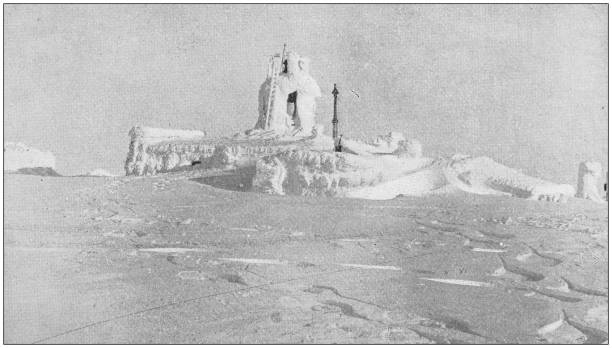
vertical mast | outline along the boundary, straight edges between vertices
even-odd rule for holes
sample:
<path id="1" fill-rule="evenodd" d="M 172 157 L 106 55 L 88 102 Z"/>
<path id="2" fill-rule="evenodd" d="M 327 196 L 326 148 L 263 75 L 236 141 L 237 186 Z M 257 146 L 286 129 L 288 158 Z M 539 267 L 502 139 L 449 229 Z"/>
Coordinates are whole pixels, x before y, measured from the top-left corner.
<path id="1" fill-rule="evenodd" d="M 334 97 L 333 120 L 332 118 L 333 136 L 335 150 L 336 152 L 338 149 L 338 128 L 337 107 L 337 97 L 339 93 L 337 89 L 336 84 L 334 84 L 334 88 L 332 92 L 332 93 Z"/>

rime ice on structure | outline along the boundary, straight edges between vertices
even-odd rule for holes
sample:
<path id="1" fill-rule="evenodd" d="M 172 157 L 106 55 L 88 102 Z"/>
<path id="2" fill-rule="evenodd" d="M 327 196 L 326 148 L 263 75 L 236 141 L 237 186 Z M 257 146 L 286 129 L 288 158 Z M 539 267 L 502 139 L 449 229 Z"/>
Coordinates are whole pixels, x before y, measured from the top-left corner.
<path id="1" fill-rule="evenodd" d="M 148 175 L 177 170 L 198 163 L 201 169 L 232 169 L 249 167 L 256 169 L 252 184 L 254 191 L 283 195 L 330 196 L 372 199 L 389 199 L 402 195 L 416 196 L 461 191 L 479 194 L 508 195 L 535 200 L 564 201 L 575 194 L 574 186 L 556 184 L 525 175 L 485 157 L 475 157 L 456 155 L 450 158 L 433 159 L 422 156 L 422 146 L 418 141 L 406 139 L 401 132 L 391 132 L 372 141 L 343 138 L 341 152 L 334 152 L 334 139 L 323 133 L 323 126 L 316 123 L 316 99 L 321 96 L 320 88 L 310 74 L 310 60 L 292 52 L 273 56 L 270 60 L 267 76 L 259 91 L 259 114 L 254 128 L 228 137 L 208 138 L 200 131 L 167 130 L 141 127 L 135 127 L 130 131 L 131 141 L 125 168 L 128 175 Z M 580 195 L 592 199 L 598 196 L 593 193 L 597 183 L 592 167 L 585 164 L 584 168 L 591 168 Z"/>
<path id="2" fill-rule="evenodd" d="M 291 151 L 264 158 L 257 162 L 257 172 L 253 185 L 256 191 L 269 193 L 314 196 L 320 195 L 372 199 L 390 199 L 400 195 L 419 196 L 459 190 L 479 194 L 507 195 L 534 200 L 562 201 L 574 195 L 574 188 L 569 185 L 559 185 L 525 175 L 515 170 L 502 165 L 486 157 L 455 156 L 450 159 L 434 160 L 418 156 L 406 156 L 390 155 L 368 156 L 345 153 L 327 153 L 308 151 Z"/>
<path id="3" fill-rule="evenodd" d="M 577 191 L 576 197 L 588 199 L 601 203 L 605 203 L 605 200 L 601 197 L 598 183 L 602 175 L 602 165 L 598 162 L 587 161 L 580 163 L 579 168 Z"/>
<path id="4" fill-rule="evenodd" d="M 214 148 L 214 144 L 203 142 L 205 136 L 203 131 L 166 129 L 135 126 L 129 131 L 130 141 L 129 150 L 125 166 L 126 175 L 151 175 L 161 172 L 167 172 L 181 166 L 190 165 L 201 158 L 211 154 Z"/>
<path id="5" fill-rule="evenodd" d="M 141 127 L 134 127 L 129 134 L 131 139 L 125 169 L 127 175 L 149 175 L 178 170 L 182 167 L 189 167 L 196 162 L 208 168 L 228 169 L 243 166 L 254 165 L 256 160 L 262 157 L 291 149 L 306 148 L 324 151 L 333 148 L 333 140 L 323 135 L 323 126 L 316 123 L 316 99 L 321 96 L 320 88 L 310 73 L 310 60 L 293 52 L 282 56 L 278 55 L 271 59 L 268 74 L 260 89 L 259 98 L 259 118 L 254 128 L 230 137 L 206 138 L 203 132 Z M 291 101 L 290 95 L 295 96 Z"/>
<path id="6" fill-rule="evenodd" d="M 317 83 L 310 74 L 310 59 L 299 55 L 294 52 L 290 52 L 284 57 L 272 57 L 270 62 L 266 79 L 260 88 L 259 99 L 259 117 L 254 129 L 247 131 L 247 135 L 254 135 L 266 132 L 279 136 L 311 136 L 315 126 L 316 108 L 316 99 L 321 97 L 321 91 Z"/>
<path id="7" fill-rule="evenodd" d="M 256 165 L 256 174 L 252 185 L 256 191 L 268 193 L 310 196 L 350 196 L 358 188 L 375 186 L 400 177 L 431 164 L 431 159 L 421 158 L 401 159 L 394 155 L 372 156 L 362 156 L 346 153 L 303 150 L 293 150 L 266 157 L 258 161 Z M 400 193 L 395 193 L 391 199 Z"/>

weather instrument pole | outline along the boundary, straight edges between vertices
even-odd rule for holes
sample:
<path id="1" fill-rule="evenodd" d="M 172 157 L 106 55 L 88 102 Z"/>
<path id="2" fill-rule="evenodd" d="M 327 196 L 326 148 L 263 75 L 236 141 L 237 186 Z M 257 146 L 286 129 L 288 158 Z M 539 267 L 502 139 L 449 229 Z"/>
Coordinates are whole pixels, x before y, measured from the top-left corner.
<path id="1" fill-rule="evenodd" d="M 334 84 L 334 87 L 332 93 L 334 97 L 333 119 L 332 120 L 333 135 L 334 145 L 334 149 L 336 152 L 340 152 L 341 148 L 338 140 L 338 127 L 337 106 L 337 97 L 339 93 L 336 84 Z"/>

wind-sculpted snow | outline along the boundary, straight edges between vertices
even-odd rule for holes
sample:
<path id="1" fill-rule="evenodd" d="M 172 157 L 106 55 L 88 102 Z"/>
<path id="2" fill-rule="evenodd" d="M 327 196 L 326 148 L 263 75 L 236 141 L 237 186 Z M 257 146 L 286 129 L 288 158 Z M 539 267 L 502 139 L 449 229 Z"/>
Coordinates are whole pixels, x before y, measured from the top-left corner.
<path id="1" fill-rule="evenodd" d="M 347 153 L 312 151 L 304 150 L 291 150 L 276 155 L 263 158 L 256 163 L 256 174 L 252 184 L 255 191 L 278 194 L 288 194 L 310 196 L 324 195 L 329 196 L 351 196 L 351 191 L 363 187 L 371 187 L 395 179 L 431 164 L 432 160 L 425 158 L 401 159 L 395 156 L 388 155 L 378 156 L 360 156 Z"/>
<path id="2" fill-rule="evenodd" d="M 104 169 L 99 168 L 94 170 L 92 170 L 83 175 L 86 176 L 105 177 L 113 177 L 117 176 Z"/>
<path id="3" fill-rule="evenodd" d="M 602 175 L 602 165 L 598 162 L 586 161 L 579 164 L 579 167 L 577 197 L 582 198 L 589 199 L 603 204 L 606 201 L 600 196 L 598 182 Z"/>
<path id="4" fill-rule="evenodd" d="M 393 155 L 371 156 L 361 156 L 345 153 L 336 153 L 309 151 L 288 151 L 261 159 L 256 163 L 256 173 L 253 183 L 254 190 L 267 193 L 312 196 L 337 196 L 370 199 L 390 199 L 402 195 L 417 196 L 459 190 L 479 194 L 511 195 L 518 197 L 538 200 L 561 201 L 575 194 L 574 188 L 569 185 L 559 185 L 525 175 L 485 157 L 456 156 L 450 159 L 435 160 L 416 157 L 401 158 Z"/>
<path id="5" fill-rule="evenodd" d="M 536 200 L 559 201 L 574 196 L 575 190 L 573 186 L 565 184 L 557 184 L 526 175 L 515 169 L 510 168 L 498 163 L 487 157 L 475 157 L 455 155 L 444 168 L 445 176 L 450 183 L 464 191 L 480 194 L 506 194 L 521 198 Z"/>
<path id="6" fill-rule="evenodd" d="M 56 161 L 54 155 L 50 152 L 45 152 L 28 146 L 22 143 L 14 143 L 8 142 L 4 144 L 4 163 L 3 168 L 5 172 L 20 172 L 25 174 L 44 175 L 58 175 L 55 170 Z"/>
<path id="7" fill-rule="evenodd" d="M 422 156 L 422 145 L 416 140 L 406 140 L 403 134 L 399 132 L 391 132 L 383 136 L 378 136 L 374 141 L 363 141 L 343 138 L 342 141 L 343 152 L 346 152 L 360 155 L 377 154 L 393 154 L 402 157 L 408 157 L 417 158 Z"/>
<path id="8" fill-rule="evenodd" d="M 415 140 L 407 141 L 401 133 L 392 132 L 372 142 L 347 139 L 343 141 L 343 152 L 332 152 L 333 139 L 317 132 L 307 137 L 276 136 L 265 133 L 241 134 L 229 138 L 206 139 L 202 132 L 164 130 L 136 127 L 130 131 L 131 140 L 126 169 L 127 175 L 148 175 L 190 168 L 196 163 L 207 169 L 220 169 L 224 170 L 256 167 L 252 188 L 256 191 L 282 195 L 333 196 L 372 199 L 392 199 L 399 195 L 418 196 L 457 190 L 479 194 L 510 195 L 517 197 L 536 200 L 563 201 L 576 193 L 572 185 L 561 185 L 528 176 L 485 157 L 475 157 L 456 155 L 448 159 L 435 160 L 421 156 L 422 150 L 421 144 Z"/>

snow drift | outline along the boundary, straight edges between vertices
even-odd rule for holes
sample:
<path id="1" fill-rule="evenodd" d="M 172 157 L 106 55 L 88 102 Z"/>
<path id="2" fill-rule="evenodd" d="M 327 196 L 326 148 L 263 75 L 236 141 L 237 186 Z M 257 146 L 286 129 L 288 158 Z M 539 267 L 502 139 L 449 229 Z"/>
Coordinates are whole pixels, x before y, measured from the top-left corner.
<path id="1" fill-rule="evenodd" d="M 401 195 L 418 196 L 456 190 L 480 194 L 511 195 L 517 197 L 537 200 L 562 201 L 575 194 L 573 186 L 556 184 L 528 176 L 485 157 L 454 156 L 453 158 L 435 160 L 419 157 L 400 157 L 392 155 L 372 156 L 362 156 L 346 153 L 331 153 L 308 151 L 290 151 L 260 159 L 256 165 L 256 173 L 253 183 L 253 190 L 267 193 L 312 196 L 320 195 L 372 199 L 390 199 Z"/>
<path id="2" fill-rule="evenodd" d="M 54 155 L 50 152 L 45 152 L 28 146 L 22 143 L 16 143 L 8 142 L 4 144 L 4 164 L 3 166 L 4 172 L 15 173 L 50 176 L 60 176 L 55 170 L 56 162 Z"/>
<path id="3" fill-rule="evenodd" d="M 130 131 L 131 141 L 126 166 L 126 175 L 147 175 L 178 170 L 198 164 L 201 169 L 248 169 L 255 173 L 250 186 L 254 191 L 281 195 L 324 196 L 348 197 L 370 199 L 391 199 L 400 195 L 419 196 L 459 190 L 477 194 L 507 195 L 534 200 L 563 201 L 576 194 L 572 185 L 560 185 L 526 175 L 517 170 L 505 166 L 487 157 L 473 157 L 460 155 L 436 160 L 422 156 L 422 146 L 417 140 L 406 140 L 402 133 L 392 132 L 369 142 L 350 139 L 342 139 L 342 152 L 333 152 L 334 140 L 315 129 L 312 135 L 304 137 L 280 136 L 268 131 L 238 133 L 232 137 L 210 139 L 205 137 L 203 132 L 135 127 Z"/>
<path id="4" fill-rule="evenodd" d="M 277 194 L 344 196 L 350 196 L 355 189 L 363 187 L 372 187 L 393 180 L 431 164 L 431 160 L 426 158 L 420 158 L 400 159 L 393 155 L 375 156 L 362 156 L 340 152 L 324 152 L 304 150 L 292 150 L 264 158 L 256 162 L 256 174 L 252 184 L 255 191 Z"/>
<path id="5" fill-rule="evenodd" d="M 579 166 L 577 193 L 575 197 L 589 199 L 601 203 L 605 203 L 605 200 L 601 197 L 598 183 L 602 175 L 602 166 L 599 162 L 591 161 L 583 161 Z"/>
<path id="6" fill-rule="evenodd" d="M 462 155 L 454 155 L 443 168 L 445 178 L 452 185 L 464 191 L 479 194 L 502 194 L 535 200 L 562 201 L 575 195 L 575 190 L 573 186 L 565 184 L 557 184 L 526 175 L 517 170 L 503 165 L 487 157 L 474 157 Z"/>
<path id="7" fill-rule="evenodd" d="M 84 176 L 106 177 L 114 177 L 117 176 L 104 169 L 96 169 L 86 173 Z"/>

